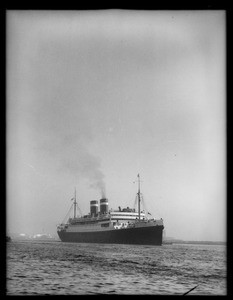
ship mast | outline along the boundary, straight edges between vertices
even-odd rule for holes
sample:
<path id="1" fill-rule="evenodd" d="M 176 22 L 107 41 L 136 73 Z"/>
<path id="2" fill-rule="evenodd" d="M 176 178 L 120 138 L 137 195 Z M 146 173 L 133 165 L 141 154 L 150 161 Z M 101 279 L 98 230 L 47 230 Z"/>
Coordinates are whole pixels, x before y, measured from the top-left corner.
<path id="1" fill-rule="evenodd" d="M 75 187 L 75 191 L 74 204 L 74 218 L 76 218 L 76 208 L 77 204 L 76 199 L 76 189 Z"/>
<path id="2" fill-rule="evenodd" d="M 138 205 L 139 219 L 140 222 L 140 178 L 139 173 L 137 177 L 138 177 L 138 194 L 137 192 L 138 196 Z"/>

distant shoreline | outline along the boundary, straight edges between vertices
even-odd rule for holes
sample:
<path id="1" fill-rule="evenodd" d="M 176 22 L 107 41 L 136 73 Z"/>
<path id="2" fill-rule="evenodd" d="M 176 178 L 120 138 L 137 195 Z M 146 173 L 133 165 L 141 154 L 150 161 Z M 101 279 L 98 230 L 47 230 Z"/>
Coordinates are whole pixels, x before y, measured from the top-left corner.
<path id="1" fill-rule="evenodd" d="M 179 244 L 198 244 L 213 245 L 225 245 L 228 243 L 226 242 L 210 241 L 191 241 L 175 240 L 165 240 L 165 245 L 166 243 Z"/>
<path id="2" fill-rule="evenodd" d="M 227 243 L 227 242 L 209 241 L 188 241 L 172 239 L 166 240 L 166 238 L 163 242 L 164 245 L 175 244 L 193 244 L 210 245 L 226 245 Z M 62 242 L 58 239 L 53 238 L 49 239 L 38 239 L 22 238 L 16 237 L 18 238 L 11 238 L 11 241 L 20 241 L 43 242 Z"/>

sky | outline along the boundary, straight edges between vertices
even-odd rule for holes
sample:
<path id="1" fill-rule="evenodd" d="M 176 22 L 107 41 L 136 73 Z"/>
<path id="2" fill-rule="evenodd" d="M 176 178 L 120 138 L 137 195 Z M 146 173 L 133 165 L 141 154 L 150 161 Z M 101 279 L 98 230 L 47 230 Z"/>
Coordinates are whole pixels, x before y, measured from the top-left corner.
<path id="1" fill-rule="evenodd" d="M 103 194 L 109 199 L 109 208 L 133 207 L 138 187 L 135 181 L 140 173 L 144 207 L 156 218 L 163 218 L 166 236 L 187 240 L 226 241 L 226 69 L 225 10 L 161 11 L 117 10 L 49 11 L 7 10 L 7 59 L 6 64 L 7 88 L 6 125 L 7 147 L 7 200 L 7 232 L 33 234 L 45 232 L 56 235 L 56 225 L 62 222 L 72 204 L 71 200 L 76 187 L 78 205 L 84 215 L 90 211 L 90 200 L 100 200 Z"/>

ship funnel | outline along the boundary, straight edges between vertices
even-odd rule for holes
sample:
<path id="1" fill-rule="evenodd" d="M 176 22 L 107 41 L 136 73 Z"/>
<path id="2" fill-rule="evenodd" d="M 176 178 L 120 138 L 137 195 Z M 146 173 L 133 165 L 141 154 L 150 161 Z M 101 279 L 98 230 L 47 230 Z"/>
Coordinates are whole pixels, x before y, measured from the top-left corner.
<path id="1" fill-rule="evenodd" d="M 91 201 L 90 202 L 90 212 L 91 216 L 97 216 L 98 212 L 98 200 L 93 200 Z"/>
<path id="2" fill-rule="evenodd" d="M 108 199 L 104 198 L 100 199 L 100 213 L 108 213 Z"/>

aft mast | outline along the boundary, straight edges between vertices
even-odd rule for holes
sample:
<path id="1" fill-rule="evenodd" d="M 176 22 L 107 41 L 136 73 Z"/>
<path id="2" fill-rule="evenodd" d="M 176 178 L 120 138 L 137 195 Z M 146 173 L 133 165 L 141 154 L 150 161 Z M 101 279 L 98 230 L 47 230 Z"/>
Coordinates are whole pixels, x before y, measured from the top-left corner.
<path id="1" fill-rule="evenodd" d="M 76 189 L 75 187 L 75 191 L 74 204 L 74 218 L 76 218 L 76 209 L 77 205 L 76 196 Z"/>
<path id="2" fill-rule="evenodd" d="M 140 222 L 140 178 L 139 174 L 137 175 L 138 179 L 138 194 L 137 192 L 138 196 L 138 206 L 139 220 Z"/>

